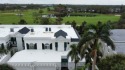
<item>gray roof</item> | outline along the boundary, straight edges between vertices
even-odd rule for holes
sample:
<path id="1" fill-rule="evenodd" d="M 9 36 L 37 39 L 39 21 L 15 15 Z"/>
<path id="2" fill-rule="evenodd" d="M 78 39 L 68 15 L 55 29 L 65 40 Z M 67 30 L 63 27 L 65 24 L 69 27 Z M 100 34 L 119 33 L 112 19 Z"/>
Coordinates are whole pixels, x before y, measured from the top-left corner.
<path id="1" fill-rule="evenodd" d="M 125 54 L 125 43 L 115 43 L 116 49 L 114 50 L 118 53 L 120 53 Z"/>
<path id="2" fill-rule="evenodd" d="M 122 54 L 120 53 L 125 54 L 125 29 L 112 29 L 114 30 L 110 30 L 111 36 L 110 37 L 113 41 L 116 47 L 115 50 L 119 55 L 119 53 Z"/>
<path id="3" fill-rule="evenodd" d="M 60 36 L 63 36 L 65 39 L 67 35 L 67 33 L 62 30 L 60 30 L 58 31 L 53 35 L 57 38 Z"/>
<path id="4" fill-rule="evenodd" d="M 110 38 L 115 42 L 119 42 L 117 41 L 121 42 L 125 42 L 125 29 L 112 29 L 114 30 L 110 30 L 111 34 Z"/>

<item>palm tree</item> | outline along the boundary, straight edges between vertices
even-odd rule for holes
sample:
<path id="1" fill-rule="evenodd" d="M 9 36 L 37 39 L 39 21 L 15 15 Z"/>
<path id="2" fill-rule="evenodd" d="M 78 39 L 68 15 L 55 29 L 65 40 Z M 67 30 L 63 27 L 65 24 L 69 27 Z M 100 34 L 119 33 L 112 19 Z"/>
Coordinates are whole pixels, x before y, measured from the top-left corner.
<path id="1" fill-rule="evenodd" d="M 110 31 L 110 25 L 109 24 L 105 24 L 99 23 L 96 25 L 93 24 L 89 25 L 89 30 L 86 31 L 83 36 L 81 40 L 78 45 L 78 47 L 80 51 L 80 52 L 82 59 L 85 55 L 85 51 L 87 48 L 91 48 L 91 56 L 93 59 L 92 66 L 92 70 L 95 70 L 95 68 L 97 57 L 97 52 L 101 50 L 99 50 L 100 46 L 101 48 L 100 41 L 102 41 L 106 43 L 108 44 L 106 45 L 110 45 L 110 46 L 114 51 L 115 47 L 111 39 L 109 38 L 110 34 L 109 29 Z"/>
<path id="2" fill-rule="evenodd" d="M 4 48 L 4 46 L 5 45 L 1 44 L 0 49 L 0 56 L 4 56 L 2 55 L 7 54 L 8 50 Z"/>
<path id="3" fill-rule="evenodd" d="M 0 70 L 16 70 L 14 68 L 6 64 L 1 64 L 0 66 Z"/>
<path id="4" fill-rule="evenodd" d="M 79 61 L 80 59 L 78 49 L 76 45 L 74 44 L 70 46 L 71 50 L 69 52 L 67 56 L 69 57 L 67 58 L 71 57 L 71 61 L 74 61 L 75 65 L 75 70 L 77 69 L 76 66 L 76 65 Z"/>

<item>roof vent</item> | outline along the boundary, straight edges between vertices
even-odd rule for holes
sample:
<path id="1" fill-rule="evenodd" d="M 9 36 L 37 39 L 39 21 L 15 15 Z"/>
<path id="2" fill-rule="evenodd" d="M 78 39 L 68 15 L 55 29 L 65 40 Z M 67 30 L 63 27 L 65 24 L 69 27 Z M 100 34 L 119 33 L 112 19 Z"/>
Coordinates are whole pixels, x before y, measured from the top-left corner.
<path id="1" fill-rule="evenodd" d="M 34 32 L 34 29 L 32 27 L 31 32 Z"/>
<path id="2" fill-rule="evenodd" d="M 14 32 L 14 29 L 12 28 L 10 28 L 10 32 Z"/>
<path id="3" fill-rule="evenodd" d="M 51 28 L 49 28 L 49 31 L 51 31 Z"/>
<path id="4" fill-rule="evenodd" d="M 48 31 L 48 28 L 46 26 L 45 31 Z"/>

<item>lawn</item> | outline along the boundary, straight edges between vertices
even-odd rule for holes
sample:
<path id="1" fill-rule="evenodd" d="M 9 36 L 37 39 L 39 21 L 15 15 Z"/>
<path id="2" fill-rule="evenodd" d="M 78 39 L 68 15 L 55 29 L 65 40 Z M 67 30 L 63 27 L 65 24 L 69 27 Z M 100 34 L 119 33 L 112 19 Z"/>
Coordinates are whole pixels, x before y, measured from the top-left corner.
<path id="1" fill-rule="evenodd" d="M 79 24 L 80 24 L 84 21 L 86 21 L 88 24 L 93 23 L 95 24 L 96 23 L 99 21 L 103 22 L 104 23 L 108 21 L 109 20 L 113 22 L 118 21 L 120 17 L 119 16 L 111 15 L 106 15 L 98 14 L 97 16 L 93 17 L 79 17 L 81 16 L 75 17 L 64 17 L 62 23 L 64 23 L 68 21 L 71 22 L 74 20 Z M 3 13 L 5 12 L 0 12 L 0 23 L 5 24 L 7 24 L 18 23 L 19 21 L 20 20 L 20 16 L 15 15 L 19 13 L 20 12 L 8 12 L 10 11 L 7 12 Z M 28 24 L 33 24 L 33 20 L 34 16 L 33 18 L 33 12 L 38 12 L 38 10 L 26 10 L 22 12 L 23 16 L 24 17 L 21 17 L 22 18 L 26 20 Z M 46 8 L 42 10 L 45 11 L 42 13 L 47 14 L 47 9 Z M 54 23 L 55 19 L 55 18 L 51 18 L 51 19 Z M 49 11 L 48 13 L 50 13 Z"/>
<path id="2" fill-rule="evenodd" d="M 89 24 L 95 24 L 99 21 L 103 22 L 104 23 L 105 23 L 109 20 L 113 22 L 114 22 L 118 21 L 120 17 L 112 15 L 97 15 L 99 16 L 91 17 L 65 17 L 63 20 L 64 23 L 68 21 L 72 22 L 74 20 L 79 24 L 80 24 L 84 21 L 85 21 Z"/>

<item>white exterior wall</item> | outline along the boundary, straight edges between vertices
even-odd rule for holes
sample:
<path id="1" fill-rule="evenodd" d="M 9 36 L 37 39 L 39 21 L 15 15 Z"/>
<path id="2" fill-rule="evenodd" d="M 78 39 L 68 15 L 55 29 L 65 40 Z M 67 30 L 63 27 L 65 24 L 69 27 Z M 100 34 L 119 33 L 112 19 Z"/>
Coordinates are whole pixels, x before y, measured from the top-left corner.
<path id="1" fill-rule="evenodd" d="M 18 50 L 23 50 L 22 42 L 22 38 L 18 37 L 16 37 Z"/>
<path id="2" fill-rule="evenodd" d="M 19 33 L 18 32 L 16 36 L 17 46 L 18 50 L 23 50 L 23 46 L 22 39 L 24 35 L 23 35 Z"/>
<path id="3" fill-rule="evenodd" d="M 53 63 L 55 62 L 50 63 L 48 62 L 42 62 L 44 63 L 40 62 L 31 63 L 33 62 L 27 63 L 29 62 L 25 63 L 26 62 L 16 63 L 17 62 L 14 63 L 10 62 L 12 63 L 7 63 L 12 66 L 17 70 L 61 70 L 61 62 L 57 62 Z M 69 62 L 68 64 L 68 68 L 69 70 L 73 70 L 75 66 L 74 62 Z M 77 63 L 77 66 L 83 66 L 84 64 L 84 62 L 81 62 Z"/>
<path id="4" fill-rule="evenodd" d="M 71 44 L 70 39 L 63 38 L 61 35 L 60 37 L 56 38 L 31 38 L 27 39 L 29 38 L 24 38 L 25 46 L 26 50 L 27 49 L 26 44 L 27 42 L 28 44 L 33 43 L 33 44 L 37 43 L 37 50 L 42 50 L 42 43 L 46 44 L 47 43 L 51 44 L 52 42 L 52 50 L 55 50 L 55 42 L 58 42 L 58 51 L 64 51 L 64 42 L 69 42 L 69 44 L 67 44 L 67 50 L 69 50 L 70 44 L 70 42 Z"/>
<path id="5" fill-rule="evenodd" d="M 25 51 L 27 48 L 26 44 L 29 43 L 27 44 L 33 43 L 33 44 L 37 43 L 37 50 L 42 50 L 42 43 L 45 43 L 43 44 L 47 43 L 51 44 L 52 42 L 52 46 L 53 50 L 55 49 L 55 45 L 53 44 L 55 44 L 51 38 L 37 38 L 25 39 L 24 37 L 25 47 Z"/>

